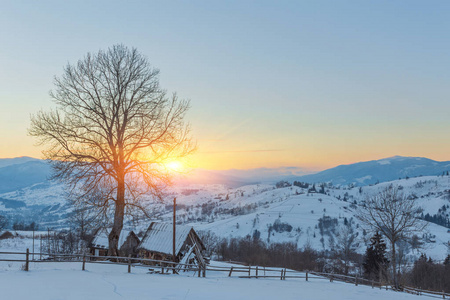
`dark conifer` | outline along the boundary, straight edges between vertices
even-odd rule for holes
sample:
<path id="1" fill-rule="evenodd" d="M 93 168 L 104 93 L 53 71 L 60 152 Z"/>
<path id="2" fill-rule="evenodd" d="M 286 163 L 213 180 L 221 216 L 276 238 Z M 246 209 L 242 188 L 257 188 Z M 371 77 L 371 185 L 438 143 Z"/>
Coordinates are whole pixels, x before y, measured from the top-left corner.
<path id="1" fill-rule="evenodd" d="M 366 277 L 372 279 L 379 280 L 380 272 L 384 274 L 387 267 L 389 261 L 386 257 L 386 245 L 381 235 L 377 232 L 371 239 L 371 244 L 367 247 L 365 255 L 365 260 L 363 264 L 364 269 L 364 273 Z"/>

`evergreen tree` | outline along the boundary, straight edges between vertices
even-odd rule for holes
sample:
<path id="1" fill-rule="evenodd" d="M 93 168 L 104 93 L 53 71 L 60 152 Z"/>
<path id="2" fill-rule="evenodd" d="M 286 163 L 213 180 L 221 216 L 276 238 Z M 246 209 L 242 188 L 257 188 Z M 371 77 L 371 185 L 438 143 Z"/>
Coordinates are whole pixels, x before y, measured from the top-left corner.
<path id="1" fill-rule="evenodd" d="M 386 244 L 382 238 L 378 231 L 371 239 L 371 244 L 367 247 L 365 255 L 365 259 L 363 265 L 365 277 L 376 280 L 380 280 L 380 269 L 381 273 L 385 273 L 389 262 L 386 256 Z"/>
<path id="2" fill-rule="evenodd" d="M 447 266 L 449 266 L 450 268 L 450 254 L 449 254 L 444 261 L 444 265 Z"/>
<path id="3" fill-rule="evenodd" d="M 325 184 L 321 184 L 320 186 L 320 190 L 319 193 L 324 194 L 326 194 L 325 189 Z"/>

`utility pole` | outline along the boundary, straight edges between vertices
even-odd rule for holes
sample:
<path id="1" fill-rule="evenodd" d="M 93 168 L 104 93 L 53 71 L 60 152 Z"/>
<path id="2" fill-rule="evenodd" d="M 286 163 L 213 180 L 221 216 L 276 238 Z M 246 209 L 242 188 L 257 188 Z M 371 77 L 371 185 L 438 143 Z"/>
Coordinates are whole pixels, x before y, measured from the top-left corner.
<path id="1" fill-rule="evenodd" d="M 175 263 L 176 261 L 176 196 L 173 201 L 173 262 Z M 173 273 L 175 273 L 175 264 L 173 266 Z"/>

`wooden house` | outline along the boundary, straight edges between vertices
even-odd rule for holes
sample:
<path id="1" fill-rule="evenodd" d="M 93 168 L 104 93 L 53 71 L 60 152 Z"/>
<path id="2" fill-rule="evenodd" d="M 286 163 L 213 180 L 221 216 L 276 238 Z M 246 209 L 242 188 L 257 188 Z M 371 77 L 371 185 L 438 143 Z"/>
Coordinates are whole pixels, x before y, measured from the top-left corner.
<path id="1" fill-rule="evenodd" d="M 173 262 L 173 223 L 164 223 L 152 222 L 142 238 L 138 247 L 139 255 L 142 258 L 167 261 Z M 186 264 L 187 263 L 196 264 L 202 267 L 206 266 L 206 261 L 204 255 L 206 249 L 203 243 L 193 228 L 189 226 L 176 225 L 175 246 L 175 254 L 176 252 L 175 262 Z"/>
<path id="2" fill-rule="evenodd" d="M 127 256 L 131 255 L 131 257 L 136 257 L 138 253 L 137 251 L 137 247 L 140 243 L 140 239 L 139 238 L 133 231 L 129 231 L 126 235 L 124 233 L 125 240 L 121 242 L 120 238 L 119 241 L 119 255 L 125 257 L 129 257 Z"/>
<path id="3" fill-rule="evenodd" d="M 137 253 L 137 247 L 141 241 L 133 231 L 122 230 L 120 235 L 118 244 L 119 248 L 119 255 L 127 258 L 130 254 L 132 257 L 136 257 Z M 109 239 L 108 241 L 109 232 L 104 229 L 98 231 L 93 240 L 91 244 L 90 251 L 90 255 L 101 256 L 107 256 L 109 247 Z"/>

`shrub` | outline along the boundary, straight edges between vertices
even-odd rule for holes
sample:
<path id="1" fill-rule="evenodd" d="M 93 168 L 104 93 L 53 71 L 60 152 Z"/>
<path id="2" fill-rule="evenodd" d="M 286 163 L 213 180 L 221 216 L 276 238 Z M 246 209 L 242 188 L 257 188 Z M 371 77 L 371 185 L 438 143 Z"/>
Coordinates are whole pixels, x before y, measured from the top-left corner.
<path id="1" fill-rule="evenodd" d="M 5 232 L 4 233 L 0 235 L 0 240 L 9 239 L 9 238 L 13 238 L 14 236 L 11 232 L 7 231 Z"/>

